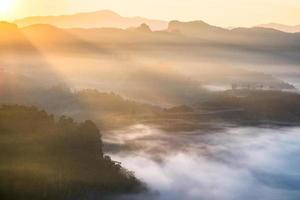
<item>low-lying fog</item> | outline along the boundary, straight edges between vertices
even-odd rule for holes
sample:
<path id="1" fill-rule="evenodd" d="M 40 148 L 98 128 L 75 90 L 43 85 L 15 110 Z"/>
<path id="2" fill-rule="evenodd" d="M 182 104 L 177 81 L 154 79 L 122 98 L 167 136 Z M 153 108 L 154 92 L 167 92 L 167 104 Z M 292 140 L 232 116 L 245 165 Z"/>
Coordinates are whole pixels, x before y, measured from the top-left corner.
<path id="1" fill-rule="evenodd" d="M 114 131 L 104 137 L 107 150 L 113 159 L 120 161 L 126 168 L 135 172 L 136 176 L 145 182 L 150 189 L 149 194 L 140 198 L 147 199 L 174 200 L 241 200 L 264 199 L 277 200 L 295 200 L 300 198 L 300 128 L 251 128 L 229 127 L 221 131 L 213 133 L 204 133 L 200 131 L 175 133 L 165 132 L 157 128 L 144 125 L 136 125 L 123 130 Z"/>

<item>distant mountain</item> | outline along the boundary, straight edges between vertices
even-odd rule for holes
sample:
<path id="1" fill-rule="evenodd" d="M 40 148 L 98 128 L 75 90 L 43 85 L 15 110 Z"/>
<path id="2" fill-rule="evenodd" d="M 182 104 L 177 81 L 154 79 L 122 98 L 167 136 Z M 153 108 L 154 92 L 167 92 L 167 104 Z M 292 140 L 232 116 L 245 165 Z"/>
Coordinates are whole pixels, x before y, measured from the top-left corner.
<path id="1" fill-rule="evenodd" d="M 300 50 L 300 33 L 293 34 L 284 32 L 269 28 L 256 27 L 250 28 L 237 28 L 230 30 L 215 26 L 210 25 L 202 21 L 183 22 L 177 21 L 171 21 L 168 25 L 167 29 L 160 31 L 154 31 L 149 24 L 144 23 L 140 24 L 135 28 L 131 27 L 126 29 L 116 28 L 68 28 L 70 29 L 56 27 L 52 25 L 42 24 L 31 25 L 23 28 L 18 28 L 15 24 L 0 23 L 0 46 L 4 45 L 24 43 L 25 45 L 29 41 L 42 49 L 51 49 L 83 52 L 81 51 L 91 52 L 108 50 L 102 45 L 113 44 L 139 44 L 138 47 L 148 44 L 163 44 L 173 48 L 172 51 L 177 50 L 171 45 L 179 44 L 184 45 L 199 44 L 197 48 L 203 48 L 203 44 L 216 47 L 220 47 L 219 50 L 226 48 L 241 48 L 247 50 L 251 49 L 268 51 L 291 50 L 289 55 L 290 59 L 297 55 L 293 52 Z M 10 41 L 6 38 L 12 38 Z"/>
<path id="2" fill-rule="evenodd" d="M 123 17 L 116 13 L 108 10 L 103 10 L 99 11 L 86 13 L 80 13 L 71 15 L 53 16 L 44 16 L 30 17 L 14 21 L 14 23 L 21 27 L 27 26 L 35 24 L 48 24 L 56 26 L 62 28 L 100 28 L 104 27 L 119 28 L 125 29 L 131 27 L 136 27 L 144 23 L 149 25 L 152 30 L 159 30 L 166 29 L 168 22 L 165 21 L 148 19 L 140 17 Z"/>
<path id="3" fill-rule="evenodd" d="M 182 22 L 178 21 L 170 21 L 168 28 L 168 32 L 174 33 L 192 38 L 196 38 L 204 40 L 208 42 L 228 43 L 238 45 L 249 45 L 256 48 L 261 47 L 265 48 L 268 47 L 273 47 L 275 46 L 279 48 L 288 47 L 299 48 L 300 34 L 293 34 L 284 32 L 270 28 L 259 27 L 245 28 L 239 28 L 227 29 L 211 25 L 206 23 L 202 21 Z"/>
<path id="4" fill-rule="evenodd" d="M 148 33 L 152 32 L 151 28 L 146 24 L 144 23 L 142 24 L 138 27 L 131 27 L 126 30 L 134 31 L 145 32 L 150 32 Z"/>
<path id="5" fill-rule="evenodd" d="M 54 26 L 50 25 L 44 24 L 31 25 L 23 28 L 21 28 L 14 24 L 5 22 L 0 22 L 0 52 L 2 51 L 7 53 L 10 52 L 19 52 L 21 51 L 29 53 L 30 52 L 39 53 L 40 50 L 55 50 L 73 52 L 71 51 L 81 49 L 85 51 L 95 51 L 99 49 L 90 43 L 87 42 L 70 33 L 65 29 L 58 28 Z"/>
<path id="6" fill-rule="evenodd" d="M 270 23 L 266 24 L 261 24 L 256 26 L 259 27 L 270 28 L 285 32 L 293 33 L 300 32 L 300 25 L 295 25 L 293 26 L 287 25 L 276 23 Z"/>
<path id="7" fill-rule="evenodd" d="M 168 25 L 168 31 L 170 32 L 177 33 L 181 33 L 187 35 L 195 35 L 199 34 L 204 35 L 202 34 L 217 33 L 227 33 L 228 31 L 229 30 L 219 27 L 210 25 L 204 22 L 205 21 L 197 21 L 185 22 L 175 21 L 171 21 Z"/>
<path id="8" fill-rule="evenodd" d="M 0 42 L 1 44 L 6 43 L 13 41 L 17 42 L 18 41 L 23 40 L 25 39 L 21 33 L 20 32 L 17 26 L 14 24 L 9 23 L 5 22 L 0 22 Z"/>
<path id="9" fill-rule="evenodd" d="M 12 52 L 22 50 L 27 51 L 31 51 L 29 52 L 35 51 L 35 47 L 33 46 L 31 42 L 17 26 L 17 25 L 10 23 L 4 22 L 0 22 L 0 52 Z"/>
<path id="10" fill-rule="evenodd" d="M 0 44 L 12 42 L 25 41 L 35 42 L 42 45 L 46 48 L 50 46 L 75 44 L 84 45 L 80 47 L 90 47 L 85 49 L 93 50 L 90 48 L 96 44 L 111 43 L 139 43 L 143 42 L 152 43 L 164 43 L 168 44 L 177 43 L 186 44 L 191 43 L 216 42 L 220 45 L 228 44 L 243 45 L 249 45 L 257 47 L 277 46 L 278 48 L 287 47 L 299 48 L 300 34 L 293 34 L 284 32 L 269 28 L 258 27 L 248 28 L 235 28 L 231 30 L 211 25 L 201 21 L 184 22 L 176 21 L 171 21 L 168 25 L 167 29 L 159 31 L 154 31 L 149 23 L 142 23 L 125 29 L 117 28 L 62 28 L 48 24 L 36 24 L 27 26 L 22 28 L 13 24 L 4 22 L 0 23 Z M 110 13 L 107 11 L 101 11 L 100 13 Z M 10 41 L 6 38 L 12 38 Z"/>
<path id="11" fill-rule="evenodd" d="M 33 39 L 36 41 L 48 41 L 52 43 L 54 42 L 57 43 L 63 42 L 66 43 L 69 41 L 75 42 L 77 38 L 68 33 L 63 29 L 58 28 L 54 26 L 45 24 L 39 24 L 35 25 L 31 25 L 20 29 L 28 38 Z"/>

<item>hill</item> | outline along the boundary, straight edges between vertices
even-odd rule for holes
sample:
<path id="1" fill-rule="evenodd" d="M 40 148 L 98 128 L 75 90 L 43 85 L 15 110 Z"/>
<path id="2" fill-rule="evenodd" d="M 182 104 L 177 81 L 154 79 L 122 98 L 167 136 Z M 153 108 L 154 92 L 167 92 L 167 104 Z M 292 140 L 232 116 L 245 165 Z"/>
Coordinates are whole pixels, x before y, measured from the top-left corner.
<path id="1" fill-rule="evenodd" d="M 127 193 L 137 192 L 143 189 L 142 184 L 136 179 L 132 173 L 121 167 L 120 163 L 112 161 L 108 156 L 103 154 L 101 136 L 99 131 L 93 122 L 87 121 L 80 123 L 76 123 L 72 119 L 63 116 L 57 119 L 43 111 L 37 109 L 33 107 L 15 106 L 0 106 L 0 191 L 1 199 L 5 200 L 24 199 L 61 199 L 65 200 L 78 199 L 85 199 L 91 196 L 103 198 L 107 195 L 113 195 Z"/>
<path id="2" fill-rule="evenodd" d="M 262 91 L 240 90 L 231 90 L 219 93 L 213 96 L 207 100 L 200 103 L 196 106 L 199 108 L 210 111 L 212 112 L 215 119 L 219 119 L 231 123 L 235 123 L 241 125 L 299 125 L 300 119 L 300 114 L 299 110 L 300 106 L 300 95 L 294 93 L 274 91 Z M 217 111 L 225 111 L 223 113 Z"/>

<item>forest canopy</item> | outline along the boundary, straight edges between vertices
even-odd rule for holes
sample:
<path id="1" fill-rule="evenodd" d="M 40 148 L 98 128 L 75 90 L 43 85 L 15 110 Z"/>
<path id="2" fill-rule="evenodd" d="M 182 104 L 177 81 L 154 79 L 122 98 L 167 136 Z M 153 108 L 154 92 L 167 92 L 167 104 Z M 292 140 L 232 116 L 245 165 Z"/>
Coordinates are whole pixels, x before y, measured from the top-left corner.
<path id="1" fill-rule="evenodd" d="M 57 119 L 52 115 L 33 107 L 29 107 L 14 105 L 5 105 L 0 107 L 0 196 L 4 199 L 70 199 L 87 198 L 88 195 L 94 195 L 102 198 L 106 195 L 137 192 L 144 189 L 143 184 L 135 178 L 134 174 L 121 167 L 120 163 L 111 160 L 109 156 L 104 155 L 102 148 L 101 134 L 93 122 L 89 121 L 78 123 L 71 118 L 63 116 Z"/>

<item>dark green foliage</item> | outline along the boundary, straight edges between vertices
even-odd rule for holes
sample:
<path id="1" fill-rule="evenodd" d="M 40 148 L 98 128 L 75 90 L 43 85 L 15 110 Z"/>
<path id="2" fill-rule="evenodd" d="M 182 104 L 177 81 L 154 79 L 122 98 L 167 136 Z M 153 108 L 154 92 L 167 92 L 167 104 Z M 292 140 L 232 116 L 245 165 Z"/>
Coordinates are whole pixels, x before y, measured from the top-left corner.
<path id="1" fill-rule="evenodd" d="M 133 174 L 121 167 L 119 163 L 113 161 L 107 156 L 103 156 L 101 137 L 99 131 L 92 121 L 87 121 L 78 124 L 68 117 L 61 117 L 57 120 L 52 116 L 33 107 L 15 106 L 2 106 L 0 109 L 0 200 L 15 199 L 26 199 L 30 200 L 39 199 L 88 199 L 96 196 L 102 199 L 105 195 L 133 192 L 137 192 L 143 188 L 142 184 L 135 178 Z"/>

